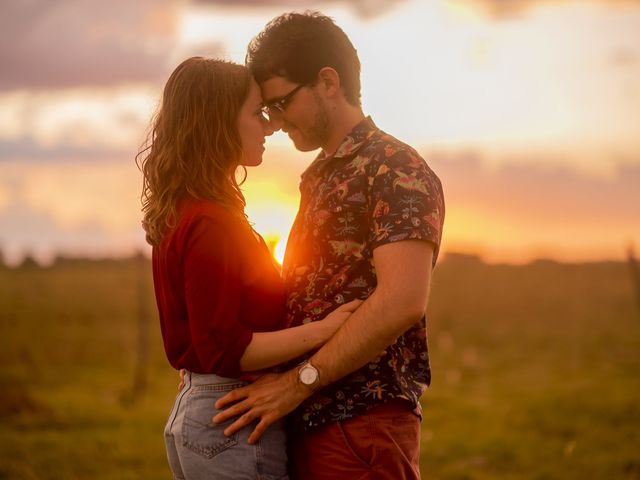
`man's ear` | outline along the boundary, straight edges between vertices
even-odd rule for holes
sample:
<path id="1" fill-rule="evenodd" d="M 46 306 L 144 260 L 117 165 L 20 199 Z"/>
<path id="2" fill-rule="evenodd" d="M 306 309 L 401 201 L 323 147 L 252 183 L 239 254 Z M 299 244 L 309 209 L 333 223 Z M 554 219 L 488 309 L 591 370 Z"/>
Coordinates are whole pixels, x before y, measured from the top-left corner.
<path id="1" fill-rule="evenodd" d="M 340 77 L 337 71 L 330 67 L 323 67 L 318 73 L 318 85 L 320 86 L 326 97 L 334 97 L 341 93 L 341 88 Z"/>

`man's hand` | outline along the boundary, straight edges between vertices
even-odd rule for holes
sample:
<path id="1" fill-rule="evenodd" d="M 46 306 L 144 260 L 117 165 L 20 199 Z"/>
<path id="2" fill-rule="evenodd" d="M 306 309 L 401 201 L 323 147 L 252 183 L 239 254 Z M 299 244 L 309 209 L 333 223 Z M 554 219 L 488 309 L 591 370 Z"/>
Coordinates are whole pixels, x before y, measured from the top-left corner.
<path id="1" fill-rule="evenodd" d="M 249 444 L 255 443 L 272 423 L 290 413 L 304 400 L 312 394 L 312 390 L 299 383 L 297 377 L 297 368 L 281 374 L 268 374 L 263 376 L 253 384 L 234 390 L 216 401 L 215 406 L 218 410 L 231 404 L 227 409 L 213 417 L 213 423 L 222 423 L 234 417 L 238 417 L 236 421 L 224 430 L 224 434 L 229 436 L 258 419 L 260 420 L 247 440 Z"/>

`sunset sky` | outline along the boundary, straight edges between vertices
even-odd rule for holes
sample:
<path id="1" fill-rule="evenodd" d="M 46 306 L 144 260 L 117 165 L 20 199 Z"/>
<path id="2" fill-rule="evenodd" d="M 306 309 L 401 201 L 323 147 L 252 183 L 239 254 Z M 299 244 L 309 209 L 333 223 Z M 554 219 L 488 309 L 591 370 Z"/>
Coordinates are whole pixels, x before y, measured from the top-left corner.
<path id="1" fill-rule="evenodd" d="M 442 179 L 447 207 L 443 252 L 477 253 L 488 261 L 523 262 L 542 257 L 568 261 L 621 259 L 632 240 L 640 252 L 640 1 L 397 0 L 311 1 L 297 0 L 247 1 L 164 0 L 0 1 L 0 246 L 8 263 L 16 263 L 28 252 L 45 261 L 55 254 L 102 256 L 125 255 L 147 247 L 140 226 L 140 175 L 133 160 L 167 76 L 182 59 L 197 54 L 243 62 L 247 43 L 271 18 L 285 11 L 315 9 L 333 17 L 353 41 L 362 62 L 363 108 L 383 130 L 413 145 Z M 245 190 L 250 218 L 281 255 L 298 203 L 298 177 L 315 155 L 297 153 L 283 133 L 269 137 L 263 165 L 250 171 Z"/>

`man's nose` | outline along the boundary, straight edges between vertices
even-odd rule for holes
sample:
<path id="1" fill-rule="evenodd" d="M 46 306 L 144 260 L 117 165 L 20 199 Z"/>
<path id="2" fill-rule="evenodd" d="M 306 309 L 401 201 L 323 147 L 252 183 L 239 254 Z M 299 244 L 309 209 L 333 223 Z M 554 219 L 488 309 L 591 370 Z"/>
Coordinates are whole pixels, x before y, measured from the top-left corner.
<path id="1" fill-rule="evenodd" d="M 275 130 L 273 126 L 271 121 L 264 121 L 263 124 L 263 133 L 265 136 L 269 136 L 273 134 Z"/>
<path id="2" fill-rule="evenodd" d="M 276 131 L 282 129 L 283 125 L 283 121 L 281 117 L 282 116 L 275 116 L 275 115 L 270 117 L 270 119 L 268 123 L 268 127 L 270 128 L 270 133 L 267 135 L 270 135 Z"/>

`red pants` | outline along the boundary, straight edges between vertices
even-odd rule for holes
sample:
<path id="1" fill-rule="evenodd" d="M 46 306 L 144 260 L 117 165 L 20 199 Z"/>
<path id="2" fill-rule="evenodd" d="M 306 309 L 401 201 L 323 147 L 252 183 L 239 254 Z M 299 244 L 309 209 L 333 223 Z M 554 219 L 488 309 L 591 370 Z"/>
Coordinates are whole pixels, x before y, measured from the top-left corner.
<path id="1" fill-rule="evenodd" d="M 419 480 L 420 420 L 404 402 L 394 401 L 373 408 L 364 414 L 344 421 L 335 422 L 312 431 L 297 434 L 292 438 L 291 447 L 294 468 L 293 477 L 298 480 L 342 479 L 357 480 Z"/>

